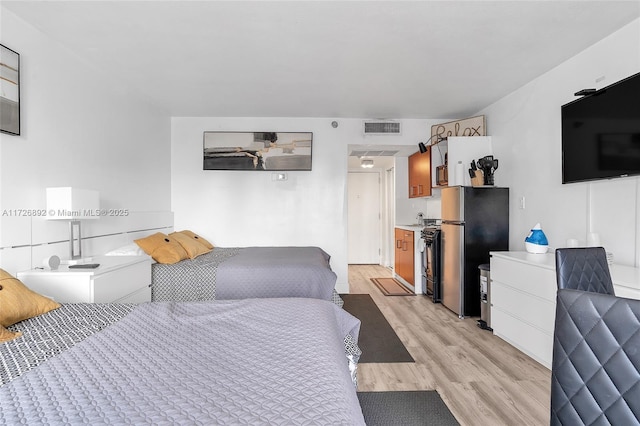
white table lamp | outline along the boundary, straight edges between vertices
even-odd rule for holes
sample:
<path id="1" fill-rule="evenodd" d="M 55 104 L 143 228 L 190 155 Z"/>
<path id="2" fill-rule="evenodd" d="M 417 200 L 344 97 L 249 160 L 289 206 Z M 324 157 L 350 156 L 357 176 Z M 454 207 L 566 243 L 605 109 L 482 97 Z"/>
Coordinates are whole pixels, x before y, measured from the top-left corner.
<path id="1" fill-rule="evenodd" d="M 69 187 L 46 188 L 48 220 L 65 220 L 70 221 L 70 257 L 72 261 L 82 258 L 81 233 L 81 220 L 99 218 L 99 191 L 80 189 Z"/>

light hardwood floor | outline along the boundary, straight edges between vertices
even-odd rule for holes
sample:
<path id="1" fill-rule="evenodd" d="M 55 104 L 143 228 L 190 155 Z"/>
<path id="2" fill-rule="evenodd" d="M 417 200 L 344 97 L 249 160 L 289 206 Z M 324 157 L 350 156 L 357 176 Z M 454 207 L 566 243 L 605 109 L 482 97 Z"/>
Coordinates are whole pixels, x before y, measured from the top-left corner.
<path id="1" fill-rule="evenodd" d="M 350 293 L 369 293 L 416 361 L 412 363 L 360 364 L 358 368 L 358 391 L 437 390 L 461 425 L 549 425 L 550 371 L 488 331 L 480 329 L 476 324 L 477 318 L 460 319 L 453 313 L 440 304 L 435 304 L 426 296 L 385 296 L 371 283 L 370 278 L 393 276 L 390 269 L 375 265 L 349 265 Z"/>

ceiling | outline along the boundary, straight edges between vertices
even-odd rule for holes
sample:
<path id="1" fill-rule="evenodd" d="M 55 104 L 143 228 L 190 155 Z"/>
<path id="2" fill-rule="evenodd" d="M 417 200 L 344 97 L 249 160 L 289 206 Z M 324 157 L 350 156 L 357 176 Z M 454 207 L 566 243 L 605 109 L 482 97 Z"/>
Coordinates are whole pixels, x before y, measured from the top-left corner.
<path id="1" fill-rule="evenodd" d="M 173 116 L 397 118 L 452 118 L 469 116 L 528 82 L 640 16 L 640 0 L 629 1 L 315 1 L 283 2 L 267 1 L 1 1 L 3 6 L 126 86 L 165 108 Z"/>

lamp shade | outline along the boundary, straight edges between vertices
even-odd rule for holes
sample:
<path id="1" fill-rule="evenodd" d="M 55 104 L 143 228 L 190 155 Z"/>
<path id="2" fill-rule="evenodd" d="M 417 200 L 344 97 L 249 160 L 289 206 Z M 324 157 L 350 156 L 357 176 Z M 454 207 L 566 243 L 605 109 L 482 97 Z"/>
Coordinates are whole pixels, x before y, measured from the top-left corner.
<path id="1" fill-rule="evenodd" d="M 47 218 L 53 220 L 64 220 L 99 219 L 99 191 L 79 189 L 70 187 L 56 187 L 46 189 Z"/>

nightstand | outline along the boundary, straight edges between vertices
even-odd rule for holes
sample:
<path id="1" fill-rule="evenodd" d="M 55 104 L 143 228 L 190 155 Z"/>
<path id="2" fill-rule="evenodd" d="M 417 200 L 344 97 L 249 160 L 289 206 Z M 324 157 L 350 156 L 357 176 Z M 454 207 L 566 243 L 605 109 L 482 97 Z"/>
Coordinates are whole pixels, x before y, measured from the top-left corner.
<path id="1" fill-rule="evenodd" d="M 34 269 L 17 273 L 17 278 L 34 291 L 51 298 L 62 303 L 139 303 L 151 301 L 151 269 L 152 259 L 147 256 L 94 256 L 89 263 L 97 263 L 101 265 L 94 269 L 69 269 L 67 265 L 61 265 L 58 270 Z"/>

